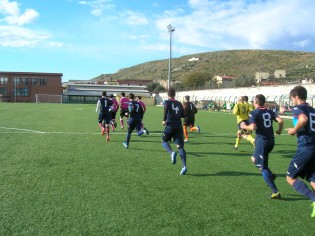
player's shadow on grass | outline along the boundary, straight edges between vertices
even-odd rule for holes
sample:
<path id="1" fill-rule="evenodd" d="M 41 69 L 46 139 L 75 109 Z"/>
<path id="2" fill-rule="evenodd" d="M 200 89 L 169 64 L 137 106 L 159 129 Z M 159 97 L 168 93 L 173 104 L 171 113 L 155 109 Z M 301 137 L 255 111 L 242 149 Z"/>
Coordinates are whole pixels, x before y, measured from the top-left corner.
<path id="1" fill-rule="evenodd" d="M 197 177 L 217 176 L 229 176 L 233 177 L 250 176 L 261 176 L 261 173 L 257 172 L 255 173 L 251 172 L 247 172 L 231 171 L 222 171 L 220 172 L 219 172 L 211 174 L 192 174 L 188 173 L 185 175 L 189 175 Z M 277 177 L 284 177 L 287 175 L 283 174 L 277 174 Z"/>
<path id="2" fill-rule="evenodd" d="M 281 194 L 281 198 L 276 200 L 291 201 L 308 201 L 309 199 L 301 195 L 295 194 Z M 292 196 L 290 197 L 285 197 L 287 196 Z"/>
<path id="3" fill-rule="evenodd" d="M 244 150 L 245 151 L 238 151 L 234 153 L 229 152 L 225 153 L 223 152 L 186 152 L 187 154 L 195 157 L 203 157 L 220 156 L 232 156 L 247 157 L 247 158 L 251 156 L 251 155 L 248 151 Z"/>

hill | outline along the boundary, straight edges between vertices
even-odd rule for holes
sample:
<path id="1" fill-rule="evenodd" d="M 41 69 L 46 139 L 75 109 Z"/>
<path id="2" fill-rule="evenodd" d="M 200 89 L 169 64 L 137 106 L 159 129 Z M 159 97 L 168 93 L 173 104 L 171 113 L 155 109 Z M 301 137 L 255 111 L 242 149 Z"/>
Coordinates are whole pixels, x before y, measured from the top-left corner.
<path id="1" fill-rule="evenodd" d="M 204 72 L 208 73 L 212 76 L 218 75 L 245 76 L 254 78 L 256 72 L 269 72 L 272 76 L 275 70 L 286 70 L 286 80 L 302 78 L 315 78 L 315 53 L 294 51 L 270 50 L 228 50 L 224 51 L 220 51 L 203 53 L 188 55 L 177 58 L 172 58 L 172 81 L 179 81 L 192 71 Z M 149 80 L 159 81 L 160 80 L 167 80 L 168 74 L 168 57 L 167 59 L 148 62 L 130 67 L 121 69 L 116 73 L 108 75 L 101 75 L 92 80 L 97 80 L 106 77 L 110 77 L 114 80 L 124 79 Z M 194 57 L 200 60 L 189 61 L 187 60 Z"/>

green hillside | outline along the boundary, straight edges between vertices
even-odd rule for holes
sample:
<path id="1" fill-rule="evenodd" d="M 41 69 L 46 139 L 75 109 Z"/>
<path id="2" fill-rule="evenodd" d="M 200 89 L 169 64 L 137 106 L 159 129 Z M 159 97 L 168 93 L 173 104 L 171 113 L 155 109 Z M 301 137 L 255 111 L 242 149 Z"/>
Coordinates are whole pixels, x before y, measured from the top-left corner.
<path id="1" fill-rule="evenodd" d="M 225 51 L 219 51 L 188 55 L 172 59 L 172 77 L 173 81 L 177 81 L 183 78 L 190 72 L 195 71 L 208 73 L 212 76 L 217 75 L 226 75 L 254 77 L 256 72 L 269 72 L 272 76 L 275 70 L 286 70 L 286 80 L 294 79 L 315 77 L 315 53 L 294 51 L 266 50 L 229 50 Z M 168 75 L 168 57 L 164 60 L 160 60 L 148 62 L 130 67 L 121 69 L 116 73 L 107 76 L 107 78 L 111 76 L 113 80 L 125 79 L 148 80 L 153 80 L 158 81 L 162 79 L 167 79 Z M 200 59 L 196 61 L 189 61 L 187 60 L 193 57 Z M 102 75 L 92 80 L 98 80 L 106 75 Z"/>

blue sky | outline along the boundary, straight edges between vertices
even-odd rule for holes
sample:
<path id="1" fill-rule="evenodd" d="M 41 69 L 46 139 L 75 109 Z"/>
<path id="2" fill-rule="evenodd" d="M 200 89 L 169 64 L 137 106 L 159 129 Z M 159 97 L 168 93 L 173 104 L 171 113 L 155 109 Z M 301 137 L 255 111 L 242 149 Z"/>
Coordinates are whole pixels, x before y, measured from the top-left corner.
<path id="1" fill-rule="evenodd" d="M 291 50 L 311 52 L 315 52 L 315 7 L 314 0 L 223 0 L 219 1 L 201 0 L 63 0 L 0 0 L 0 71 L 46 72 L 63 73 L 63 81 L 74 80 L 89 80 L 101 74 L 115 73 L 120 69 L 129 67 L 150 61 L 168 59 L 169 55 L 169 36 L 167 25 L 171 24 L 176 28 L 173 37 L 173 57 L 179 57 L 185 55 L 204 52 L 237 49 L 264 49 Z"/>

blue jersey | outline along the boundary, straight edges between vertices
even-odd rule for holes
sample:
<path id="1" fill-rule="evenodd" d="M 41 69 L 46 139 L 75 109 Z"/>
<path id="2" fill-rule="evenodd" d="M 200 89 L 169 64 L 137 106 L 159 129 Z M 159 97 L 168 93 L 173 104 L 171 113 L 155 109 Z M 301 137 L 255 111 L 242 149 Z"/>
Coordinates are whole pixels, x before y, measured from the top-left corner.
<path id="1" fill-rule="evenodd" d="M 99 99 L 100 103 L 100 111 L 102 114 L 106 114 L 109 113 L 109 109 L 111 108 L 113 103 L 110 99 L 103 97 Z"/>
<path id="2" fill-rule="evenodd" d="M 140 119 L 140 121 L 143 113 L 143 109 L 140 103 L 136 101 L 132 100 L 134 101 L 130 101 L 128 105 L 128 109 L 130 117 L 131 118 L 136 119 Z"/>
<path id="3" fill-rule="evenodd" d="M 293 122 L 294 126 L 296 125 L 299 115 L 304 114 L 308 117 L 308 121 L 304 127 L 303 127 L 299 130 L 297 132 L 298 143 L 302 142 L 307 143 L 311 143 L 315 144 L 315 109 L 306 103 L 304 103 L 293 107 L 292 111 L 293 117 Z"/>
<path id="4" fill-rule="evenodd" d="M 165 100 L 163 104 L 164 108 L 164 114 L 163 121 L 167 122 L 166 123 L 166 125 L 181 125 L 182 123 L 181 118 L 185 117 L 184 116 L 184 111 L 182 103 L 174 99 L 168 99 L 170 100 Z"/>
<path id="5" fill-rule="evenodd" d="M 263 139 L 274 140 L 273 121 L 276 121 L 276 116 L 274 112 L 264 107 L 259 107 L 254 110 L 250 112 L 249 119 L 250 124 L 256 124 L 256 131 L 255 129 L 256 135 L 256 140 Z"/>

